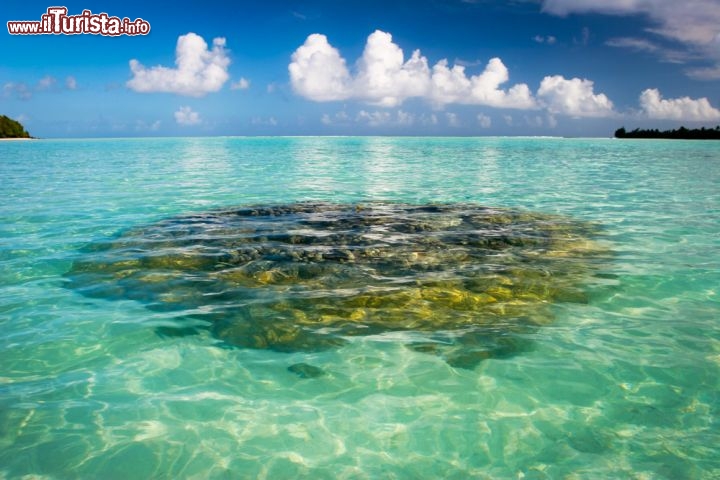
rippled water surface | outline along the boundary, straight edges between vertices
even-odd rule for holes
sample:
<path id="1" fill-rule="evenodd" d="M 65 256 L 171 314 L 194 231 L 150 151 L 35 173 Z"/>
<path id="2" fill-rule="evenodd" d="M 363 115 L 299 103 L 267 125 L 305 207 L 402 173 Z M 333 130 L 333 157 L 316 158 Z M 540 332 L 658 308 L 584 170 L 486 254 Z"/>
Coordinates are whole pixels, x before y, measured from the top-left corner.
<path id="1" fill-rule="evenodd" d="M 214 138 L 208 139 L 46 140 L 0 144 L 0 478 L 402 478 L 625 478 L 710 479 L 720 477 L 720 150 L 713 142 L 481 138 Z M 208 267 L 187 263 L 187 250 L 174 251 L 172 276 L 168 264 L 147 260 L 78 282 L 78 271 L 98 273 L 97 252 L 112 244 L 132 262 L 142 256 L 122 239 L 140 232 L 145 246 L 158 226 L 244 206 L 311 205 L 374 206 L 428 209 L 433 205 L 485 206 L 533 219 L 534 237 L 524 230 L 521 253 L 509 231 L 470 224 L 474 233 L 492 231 L 502 246 L 475 254 L 454 229 L 458 214 L 439 215 L 450 234 L 412 224 L 412 243 L 393 252 L 392 275 L 382 268 L 391 251 L 345 241 L 336 249 L 334 233 L 318 242 L 281 240 L 282 245 L 309 244 L 312 248 L 281 247 L 296 263 L 280 263 L 276 253 Z M 470 362 L 453 362 L 456 334 L 428 332 L 426 319 L 453 318 L 501 318 L 490 344 L 516 345 L 508 355 L 484 354 Z M 262 297 L 264 323 L 277 318 L 343 340 L 318 348 L 270 348 L 241 341 L 257 317 L 254 300 Z M 354 223 L 345 230 L 388 246 L 408 222 L 362 230 Z M 434 276 L 411 284 L 414 297 L 396 300 L 396 284 L 406 288 L 419 263 Z M 182 230 L 194 252 L 212 247 L 219 236 Z M 566 236 L 583 250 L 546 240 L 560 235 L 542 230 L 555 222 L 574 226 Z M 346 324 L 371 325 L 379 317 L 407 324 L 359 335 Z M 574 273 L 572 284 L 550 289 L 557 257 Z M 317 251 L 333 261 L 331 275 L 307 277 L 302 269 L 317 268 Z M 327 289 L 348 295 L 350 278 L 353 298 L 309 303 Z M 390 308 L 367 298 L 392 283 Z M 531 329 L 517 329 L 515 319 L 536 318 Z M 462 281 L 445 276 L 444 263 L 462 273 Z M 235 246 L 232 239 L 222 251 L 254 252 Z M 304 238 L 303 226 L 292 224 L 295 238 Z M 336 304 L 329 321 L 314 321 Z M 485 308 L 489 296 L 505 307 Z M 478 339 L 458 341 L 461 350 Z M 430 252 L 442 261 L 421 260 Z M 231 311 L 241 323 L 227 323 Z M 467 283 L 482 273 L 483 282 Z"/>

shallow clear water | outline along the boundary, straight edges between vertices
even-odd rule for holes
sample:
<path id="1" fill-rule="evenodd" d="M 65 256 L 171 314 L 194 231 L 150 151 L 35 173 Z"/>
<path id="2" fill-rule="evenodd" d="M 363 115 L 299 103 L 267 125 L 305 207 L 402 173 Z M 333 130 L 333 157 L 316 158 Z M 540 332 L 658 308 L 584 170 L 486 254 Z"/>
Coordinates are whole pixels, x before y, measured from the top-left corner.
<path id="1" fill-rule="evenodd" d="M 710 142 L 480 138 L 202 138 L 0 142 L 0 478 L 252 478 L 718 478 L 720 467 L 720 147 Z M 438 357 L 410 349 L 398 334 L 356 337 L 342 347 L 310 353 L 220 347 L 208 332 L 182 337 L 159 336 L 156 328 L 178 312 L 154 311 L 133 300 L 89 298 L 65 287 L 64 277 L 86 244 L 173 216 L 230 206 L 305 201 L 469 202 L 567 216 L 601 225 L 603 242 L 613 253 L 587 302 L 553 304 L 554 322 L 531 333 L 531 347 L 509 358 L 485 360 L 473 368 L 454 368 Z M 326 375 L 304 379 L 287 368 L 301 362 L 320 368 Z"/>

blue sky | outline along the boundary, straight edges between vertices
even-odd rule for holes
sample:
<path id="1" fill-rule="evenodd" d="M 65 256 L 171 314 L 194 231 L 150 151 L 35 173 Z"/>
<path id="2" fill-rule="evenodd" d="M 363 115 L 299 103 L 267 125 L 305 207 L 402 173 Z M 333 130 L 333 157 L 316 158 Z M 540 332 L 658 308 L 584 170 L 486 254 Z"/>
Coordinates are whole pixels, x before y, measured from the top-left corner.
<path id="1" fill-rule="evenodd" d="M 40 137 L 197 136 L 220 135 L 520 135 L 609 136 L 618 127 L 668 128 L 720 125 L 720 0 L 448 0 L 382 1 L 146 2 L 65 2 L 69 15 L 78 15 L 85 9 L 113 16 L 144 19 L 152 25 L 149 35 L 112 37 L 96 35 L 12 35 L 7 32 L 6 21 L 39 20 L 51 4 L 31 0 L 2 6 L 3 31 L 0 35 L 0 113 L 21 120 L 32 134 Z"/>

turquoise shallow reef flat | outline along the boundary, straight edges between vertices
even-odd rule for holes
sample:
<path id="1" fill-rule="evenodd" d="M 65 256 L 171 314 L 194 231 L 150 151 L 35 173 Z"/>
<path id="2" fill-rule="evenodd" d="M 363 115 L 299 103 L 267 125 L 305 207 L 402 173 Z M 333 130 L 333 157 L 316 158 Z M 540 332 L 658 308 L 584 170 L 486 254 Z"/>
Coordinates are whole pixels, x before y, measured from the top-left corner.
<path id="1" fill-rule="evenodd" d="M 711 479 L 720 477 L 720 154 L 714 142 L 504 138 L 307 138 L 206 138 L 30 141 L 0 143 L 0 478 L 401 478 L 564 478 Z"/>

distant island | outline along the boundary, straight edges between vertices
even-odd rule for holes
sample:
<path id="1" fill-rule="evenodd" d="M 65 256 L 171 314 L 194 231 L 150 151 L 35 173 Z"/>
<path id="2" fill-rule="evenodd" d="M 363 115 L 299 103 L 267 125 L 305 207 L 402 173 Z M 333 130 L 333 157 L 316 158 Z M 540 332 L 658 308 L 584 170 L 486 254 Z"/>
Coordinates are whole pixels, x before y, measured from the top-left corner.
<path id="1" fill-rule="evenodd" d="M 662 131 L 656 129 L 651 129 L 645 130 L 637 129 L 627 132 L 623 126 L 615 131 L 614 137 L 619 138 L 631 138 L 654 139 L 680 139 L 703 140 L 711 139 L 716 140 L 720 140 L 720 125 L 713 129 L 703 127 L 699 129 L 688 129 L 682 126 L 678 129 Z"/>
<path id="2" fill-rule="evenodd" d="M 18 122 L 4 115 L 0 115 L 0 138 L 32 138 L 22 125 Z"/>

